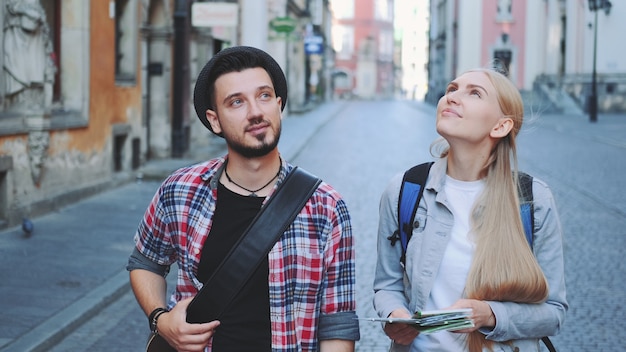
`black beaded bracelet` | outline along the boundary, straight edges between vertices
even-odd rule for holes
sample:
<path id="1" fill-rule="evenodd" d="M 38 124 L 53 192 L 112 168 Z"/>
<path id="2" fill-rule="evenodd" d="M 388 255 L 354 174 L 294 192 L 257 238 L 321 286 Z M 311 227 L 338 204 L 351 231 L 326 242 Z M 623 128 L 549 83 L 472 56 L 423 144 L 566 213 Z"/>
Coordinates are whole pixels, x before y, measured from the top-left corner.
<path id="1" fill-rule="evenodd" d="M 153 333 L 157 333 L 157 320 L 161 314 L 168 312 L 168 310 L 164 308 L 160 307 L 155 309 L 150 313 L 150 314 L 148 318 L 149 322 L 150 330 Z"/>

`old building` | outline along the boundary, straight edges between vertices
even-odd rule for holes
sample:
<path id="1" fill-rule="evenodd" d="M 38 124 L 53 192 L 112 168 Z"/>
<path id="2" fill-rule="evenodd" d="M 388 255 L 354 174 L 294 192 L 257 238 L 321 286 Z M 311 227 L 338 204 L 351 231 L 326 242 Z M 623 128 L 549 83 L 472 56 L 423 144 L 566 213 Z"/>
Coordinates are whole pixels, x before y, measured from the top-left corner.
<path id="1" fill-rule="evenodd" d="M 557 0 L 483 0 L 479 1 L 461 0 L 430 0 L 431 11 L 428 100 L 435 103 L 442 94 L 448 81 L 465 70 L 475 67 L 500 66 L 523 92 L 529 108 L 536 112 L 554 111 L 575 114 L 585 114 L 588 110 L 595 85 L 599 112 L 626 112 L 626 63 L 621 58 L 625 49 L 618 44 L 626 25 L 621 19 L 626 13 L 626 3 L 620 1 L 598 0 L 573 1 Z"/>
<path id="2" fill-rule="evenodd" d="M 428 56 L 428 47 L 429 9 L 429 4 L 428 0 L 395 0 L 396 9 L 395 14 L 396 50 L 399 57 L 397 61 L 399 64 L 399 74 L 397 74 L 397 85 L 402 97 L 413 100 L 423 100 L 427 91 L 428 83 L 428 72 L 427 68 Z"/>
<path id="3" fill-rule="evenodd" d="M 330 75 L 324 49 L 328 45 L 329 15 L 327 0 L 234 0 L 212 1 L 177 0 L 84 0 L 5 0 L 0 8 L 0 18 L 3 22 L 0 85 L 0 227 L 17 225 L 25 217 L 33 217 L 132 179 L 136 170 L 149 160 L 186 157 L 193 153 L 200 153 L 215 137 L 200 124 L 193 108 L 192 95 L 195 78 L 209 58 L 223 48 L 234 45 L 252 45 L 263 49 L 274 55 L 288 76 L 290 91 L 287 113 L 305 108 L 313 96 L 323 98 Z M 305 49 L 305 37 L 314 32 L 323 39 L 316 58 Z M 313 71 L 317 77 L 316 83 L 308 79 Z"/>
<path id="4" fill-rule="evenodd" d="M 137 36 L 127 32 L 116 40 L 116 32 L 122 34 L 125 23 L 138 23 L 139 8 L 130 6 L 114 7 L 113 2 L 93 1 L 31 0 L 27 1 L 7 0 L 0 9 L 4 30 L 2 34 L 2 71 L 0 88 L 2 103 L 0 107 L 0 218 L 5 226 L 16 224 L 22 217 L 35 216 L 52 208 L 74 200 L 80 194 L 92 193 L 113 182 L 113 175 L 120 170 L 137 167 L 142 134 L 141 103 L 141 88 L 138 83 L 139 75 Z"/>
<path id="5" fill-rule="evenodd" d="M 335 95 L 339 97 L 367 99 L 391 97 L 395 93 L 394 70 L 394 0 L 332 0 L 331 5 L 333 13 L 332 44 L 335 51 L 335 69 L 333 73 L 333 82 Z"/>

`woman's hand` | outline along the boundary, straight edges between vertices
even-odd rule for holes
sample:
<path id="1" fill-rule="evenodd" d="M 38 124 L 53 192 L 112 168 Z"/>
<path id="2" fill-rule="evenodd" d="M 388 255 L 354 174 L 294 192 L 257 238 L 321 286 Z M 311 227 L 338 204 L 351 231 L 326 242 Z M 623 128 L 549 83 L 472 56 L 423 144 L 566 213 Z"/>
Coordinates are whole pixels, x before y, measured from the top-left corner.
<path id="1" fill-rule="evenodd" d="M 395 343 L 403 345 L 410 345 L 415 338 L 419 335 L 419 331 L 407 324 L 399 323 L 385 323 L 384 330 L 388 337 L 392 339 Z M 387 318 L 411 318 L 412 316 L 408 311 L 402 308 L 394 310 Z"/>
<path id="2" fill-rule="evenodd" d="M 487 302 L 473 299 L 461 299 L 446 309 L 452 309 L 471 308 L 472 312 L 470 318 L 474 322 L 474 327 L 460 330 L 454 330 L 454 332 L 463 333 L 469 333 L 484 327 L 491 328 L 495 327 L 496 323 L 496 319 L 490 306 Z"/>

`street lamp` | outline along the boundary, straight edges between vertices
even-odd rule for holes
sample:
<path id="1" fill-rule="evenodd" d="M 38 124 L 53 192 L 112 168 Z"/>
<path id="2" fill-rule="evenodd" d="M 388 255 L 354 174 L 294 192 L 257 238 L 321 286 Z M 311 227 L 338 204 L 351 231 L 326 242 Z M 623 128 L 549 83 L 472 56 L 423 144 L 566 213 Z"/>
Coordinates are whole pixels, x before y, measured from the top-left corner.
<path id="1" fill-rule="evenodd" d="M 608 15 L 612 6 L 610 0 L 588 0 L 588 3 L 590 11 L 594 12 L 594 42 L 593 57 L 592 80 L 592 90 L 591 95 L 589 99 L 589 117 L 591 122 L 597 122 L 598 98 L 597 94 L 596 69 L 597 43 L 597 20 L 598 16 L 597 14 L 598 10 L 605 10 L 606 15 Z"/>

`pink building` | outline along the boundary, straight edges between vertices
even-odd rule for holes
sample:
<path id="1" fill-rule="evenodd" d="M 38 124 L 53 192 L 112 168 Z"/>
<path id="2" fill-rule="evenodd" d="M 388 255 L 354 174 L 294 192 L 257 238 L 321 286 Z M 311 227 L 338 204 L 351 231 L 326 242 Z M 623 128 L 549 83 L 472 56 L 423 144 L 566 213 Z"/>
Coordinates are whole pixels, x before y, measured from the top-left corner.
<path id="1" fill-rule="evenodd" d="M 626 24 L 622 19 L 626 13 L 626 1 L 595 0 L 566 1 L 562 0 L 430 0 L 429 54 L 428 71 L 429 82 L 426 100 L 435 103 L 443 93 L 448 82 L 459 74 L 469 69 L 479 67 L 498 67 L 506 72 L 521 91 L 530 111 L 548 111 L 579 115 L 588 113 L 596 99 L 599 112 L 626 112 L 626 62 L 622 59 L 624 55 L 624 46 L 615 43 L 621 43 Z"/>
<path id="2" fill-rule="evenodd" d="M 332 38 L 333 48 L 335 52 L 335 69 L 333 75 L 334 95 L 340 97 L 352 97 L 364 99 L 372 99 L 378 97 L 388 97 L 393 95 L 394 87 L 394 39 L 393 0 L 332 0 L 331 4 L 333 13 Z"/>

